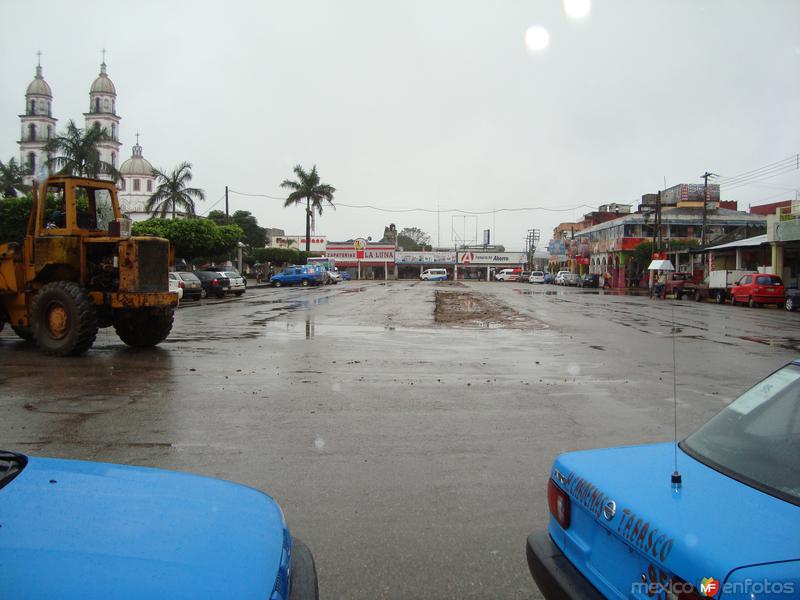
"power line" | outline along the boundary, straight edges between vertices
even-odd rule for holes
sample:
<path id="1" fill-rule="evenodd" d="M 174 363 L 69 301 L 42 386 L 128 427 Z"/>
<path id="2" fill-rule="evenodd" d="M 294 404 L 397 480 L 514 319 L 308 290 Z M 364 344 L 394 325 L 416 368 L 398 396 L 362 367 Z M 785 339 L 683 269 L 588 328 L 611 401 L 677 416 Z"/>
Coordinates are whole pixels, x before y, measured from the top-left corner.
<path id="1" fill-rule="evenodd" d="M 198 216 L 204 216 L 208 214 L 211 210 L 225 198 L 225 197 L 224 193 L 218 200 L 202 213 Z"/>
<path id="2" fill-rule="evenodd" d="M 729 189 L 735 187 L 742 185 L 746 185 L 752 182 L 758 182 L 798 170 L 797 167 L 791 166 L 781 168 L 763 172 L 745 179 L 741 179 L 731 182 L 725 182 L 720 185 Z"/>
<path id="3" fill-rule="evenodd" d="M 343 203 L 337 202 L 334 206 L 357 209 L 368 209 L 381 212 L 394 213 L 407 213 L 414 212 L 437 213 L 458 213 L 472 215 L 486 215 L 498 212 L 516 212 L 533 211 L 537 210 L 549 212 L 566 212 L 586 208 L 592 209 L 594 207 L 584 204 L 568 208 L 530 207 L 508 208 L 502 208 L 490 210 L 478 211 L 471 211 L 463 209 L 436 209 L 418 208 L 396 209 L 384 208 L 366 204 L 360 205 Z M 251 197 L 260 197 L 277 200 L 285 201 L 287 199 L 265 194 L 249 193 L 239 192 L 229 188 L 229 192 L 234 194 Z"/>
<path id="4" fill-rule="evenodd" d="M 800 168 L 800 154 L 796 154 L 779 161 L 754 169 L 749 170 L 733 176 L 716 176 L 717 182 L 721 185 L 730 185 L 752 179 L 762 177 L 770 173 L 787 168 L 792 168 L 796 169 Z"/>
<path id="5" fill-rule="evenodd" d="M 736 183 L 732 185 L 728 185 L 722 184 L 722 187 L 729 191 L 731 190 L 750 185 L 762 183 L 769 179 L 782 175 L 788 174 L 797 170 L 797 169 L 794 167 L 766 175 L 765 174 L 766 179 L 757 179 L 747 180 Z"/>
<path id="6" fill-rule="evenodd" d="M 229 188 L 229 192 L 232 193 L 243 196 L 256 197 L 262 197 L 270 199 L 285 201 L 287 198 L 283 197 L 279 197 L 263 194 L 259 194 L 239 192 Z"/>

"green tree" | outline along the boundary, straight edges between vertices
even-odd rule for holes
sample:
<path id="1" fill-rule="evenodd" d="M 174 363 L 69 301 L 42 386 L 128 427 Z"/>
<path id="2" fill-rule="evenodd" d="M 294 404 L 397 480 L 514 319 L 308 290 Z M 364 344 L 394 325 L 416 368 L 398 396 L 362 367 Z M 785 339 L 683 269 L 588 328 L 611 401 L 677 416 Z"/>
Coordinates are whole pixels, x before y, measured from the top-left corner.
<path id="1" fill-rule="evenodd" d="M 155 216 L 165 217 L 171 209 L 173 220 L 175 217 L 179 206 L 190 218 L 195 216 L 195 200 L 205 200 L 204 191 L 198 188 L 186 187 L 192 178 L 192 164 L 184 161 L 169 173 L 159 169 L 154 170 L 158 184 L 156 190 L 147 202 L 145 210 Z"/>
<path id="2" fill-rule="evenodd" d="M 167 239 L 175 246 L 176 256 L 190 261 L 200 257 L 216 257 L 228 254 L 234 250 L 243 235 L 242 229 L 235 225 L 229 225 L 219 226 L 207 219 L 189 219 L 185 220 L 152 218 L 133 225 L 133 235 L 153 235 Z"/>
<path id="3" fill-rule="evenodd" d="M 227 214 L 220 210 L 212 210 L 206 217 L 219 225 L 232 224 L 239 226 L 244 233 L 243 243 L 250 248 L 263 248 L 266 244 L 267 233 L 265 228 L 259 226 L 256 217 L 248 211 L 240 210 L 235 211 L 228 220 Z"/>
<path id="4" fill-rule="evenodd" d="M 407 251 L 431 250 L 430 241 L 430 235 L 429 235 L 417 227 L 403 228 L 398 234 L 397 245 Z"/>
<path id="5" fill-rule="evenodd" d="M 651 241 L 643 241 L 635 247 L 632 256 L 632 258 L 636 265 L 641 269 L 646 269 L 652 259 L 653 249 L 653 245 Z"/>
<path id="6" fill-rule="evenodd" d="M 0 243 L 13 242 L 22 243 L 27 233 L 27 227 L 32 205 L 32 199 L 30 193 L 23 195 L 0 198 Z M 46 215 L 50 215 L 61 206 L 60 200 L 53 195 L 47 194 L 45 207 Z"/>
<path id="7" fill-rule="evenodd" d="M 20 194 L 25 194 L 32 188 L 24 183 L 24 177 L 28 175 L 29 171 L 24 167 L 19 166 L 13 157 L 8 162 L 4 164 L 0 160 L 0 197 L 16 197 Z"/>
<path id="8" fill-rule="evenodd" d="M 25 237 L 27 229 L 27 224 L 31 210 L 32 201 L 29 196 L 8 196 L 0 200 L 0 243 L 13 242 L 21 243 Z"/>
<path id="9" fill-rule="evenodd" d="M 107 130 L 98 126 L 93 126 L 84 130 L 77 127 L 74 121 L 70 120 L 65 133 L 50 140 L 44 148 L 51 157 L 48 162 L 49 167 L 60 174 L 75 176 L 96 178 L 106 174 L 115 180 L 119 180 L 119 173 L 113 165 L 102 160 L 97 145 L 109 139 Z"/>
<path id="10" fill-rule="evenodd" d="M 211 210 L 206 217 L 218 225 L 224 225 L 228 223 L 228 217 L 224 211 L 218 210 Z"/>
<path id="11" fill-rule="evenodd" d="M 334 209 L 333 195 L 336 191 L 335 187 L 320 183 L 320 178 L 315 164 L 310 172 L 306 172 L 301 165 L 296 165 L 293 170 L 297 177 L 297 181 L 285 180 L 281 183 L 281 187 L 292 190 L 285 202 L 285 208 L 306 201 L 306 252 L 310 251 L 311 223 L 311 216 L 315 209 L 321 215 L 323 211 L 323 202 L 328 202 Z"/>
<path id="12" fill-rule="evenodd" d="M 267 233 L 265 228 L 259 226 L 256 217 L 252 215 L 249 211 L 236 210 L 231 217 L 231 222 L 242 230 L 244 234 L 242 241 L 247 246 L 251 248 L 265 248 Z"/>

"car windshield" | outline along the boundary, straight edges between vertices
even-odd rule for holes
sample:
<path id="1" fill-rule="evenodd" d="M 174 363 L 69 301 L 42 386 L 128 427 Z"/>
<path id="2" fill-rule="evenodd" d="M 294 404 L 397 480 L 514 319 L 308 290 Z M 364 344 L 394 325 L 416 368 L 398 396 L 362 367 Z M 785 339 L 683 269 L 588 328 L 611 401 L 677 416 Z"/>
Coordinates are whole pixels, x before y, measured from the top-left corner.
<path id="1" fill-rule="evenodd" d="M 232 278 L 238 278 L 241 276 L 237 273 L 236 273 L 228 271 L 223 273 L 225 277 Z"/>
<path id="2" fill-rule="evenodd" d="M 180 278 L 185 281 L 190 281 L 195 282 L 199 280 L 199 278 L 195 275 L 191 273 L 186 272 L 184 273 L 179 273 Z"/>
<path id="3" fill-rule="evenodd" d="M 797 458 L 800 454 L 800 366 L 788 365 L 768 377 L 746 392 L 683 442 L 682 446 L 693 456 L 735 478 L 800 505 L 800 470 L 797 465 Z"/>

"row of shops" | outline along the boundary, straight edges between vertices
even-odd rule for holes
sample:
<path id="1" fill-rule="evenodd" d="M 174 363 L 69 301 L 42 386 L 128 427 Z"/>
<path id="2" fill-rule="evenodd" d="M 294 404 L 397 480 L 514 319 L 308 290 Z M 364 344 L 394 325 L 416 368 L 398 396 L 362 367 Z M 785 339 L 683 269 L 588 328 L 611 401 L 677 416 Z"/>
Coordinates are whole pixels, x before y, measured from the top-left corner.
<path id="1" fill-rule="evenodd" d="M 527 261 L 527 254 L 523 252 L 496 252 L 476 250 L 456 251 L 427 251 L 409 252 L 399 251 L 391 244 L 363 242 L 357 240 L 353 242 L 335 243 L 328 243 L 325 254 L 329 258 L 335 260 L 337 268 L 347 270 L 356 279 L 418 279 L 424 270 L 432 268 L 443 268 L 447 270 L 448 278 L 452 280 L 492 280 L 494 272 L 504 268 L 523 268 Z"/>
<path id="2" fill-rule="evenodd" d="M 702 279 L 709 270 L 728 269 L 769 271 L 782 277 L 788 285 L 800 285 L 800 205 L 790 203 L 775 214 L 767 215 L 720 208 L 708 210 L 704 218 L 702 208 L 681 206 L 664 210 L 657 226 L 652 215 L 645 213 L 631 213 L 575 231 L 568 239 L 554 239 L 549 246 L 551 271 L 563 269 L 580 274 L 588 273 L 609 274 L 612 287 L 631 287 L 647 280 L 647 264 L 652 257 L 640 251 L 642 244 L 660 238 L 659 247 L 678 271 L 689 273 L 696 279 Z M 707 242 L 705 248 L 701 244 L 703 227 Z"/>

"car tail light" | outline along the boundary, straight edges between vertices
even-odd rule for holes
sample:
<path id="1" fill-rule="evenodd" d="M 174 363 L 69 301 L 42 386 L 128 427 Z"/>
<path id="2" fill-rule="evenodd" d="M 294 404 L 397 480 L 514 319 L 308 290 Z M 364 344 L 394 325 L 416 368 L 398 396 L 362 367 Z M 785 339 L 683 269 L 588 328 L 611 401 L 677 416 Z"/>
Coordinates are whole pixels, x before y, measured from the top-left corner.
<path id="1" fill-rule="evenodd" d="M 179 288 L 180 288 L 184 289 L 185 287 L 185 283 L 182 281 L 180 281 L 179 284 Z"/>
<path id="2" fill-rule="evenodd" d="M 213 286 L 215 286 L 219 285 L 219 283 L 217 279 L 213 279 L 211 282 L 212 287 Z"/>
<path id="3" fill-rule="evenodd" d="M 568 495 L 560 488 L 556 484 L 552 478 L 548 482 L 548 488 L 547 492 L 549 509 L 551 514 L 563 529 L 568 529 L 570 522 L 570 500 Z"/>

